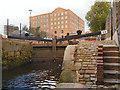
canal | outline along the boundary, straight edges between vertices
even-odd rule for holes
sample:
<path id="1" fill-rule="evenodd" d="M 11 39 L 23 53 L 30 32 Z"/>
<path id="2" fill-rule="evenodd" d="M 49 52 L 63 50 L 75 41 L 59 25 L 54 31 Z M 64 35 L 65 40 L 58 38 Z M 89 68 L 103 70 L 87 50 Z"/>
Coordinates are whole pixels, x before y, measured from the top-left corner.
<path id="1" fill-rule="evenodd" d="M 34 47 L 33 50 L 34 51 L 33 54 L 33 59 L 31 63 L 28 63 L 19 67 L 9 70 L 5 71 L 2 72 L 2 81 L 3 85 L 2 83 L 3 88 L 20 88 L 35 89 L 44 87 L 46 84 L 46 87 L 51 87 L 50 85 L 48 86 L 48 83 L 52 82 L 53 86 L 52 84 L 52 88 L 55 88 L 56 83 L 60 80 L 59 79 L 61 72 L 62 65 L 64 52 L 65 48 L 57 48 L 56 53 L 57 58 L 55 61 L 52 57 L 52 48 L 40 48 L 42 47 L 38 48 Z"/>

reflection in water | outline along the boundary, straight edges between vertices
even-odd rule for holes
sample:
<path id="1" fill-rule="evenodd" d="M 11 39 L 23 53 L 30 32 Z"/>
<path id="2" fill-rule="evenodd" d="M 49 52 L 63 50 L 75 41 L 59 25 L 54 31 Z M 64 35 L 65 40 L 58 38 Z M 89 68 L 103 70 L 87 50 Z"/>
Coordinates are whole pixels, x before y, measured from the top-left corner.
<path id="1" fill-rule="evenodd" d="M 56 84 L 56 83 L 59 79 L 59 78 L 61 71 L 62 64 L 62 60 L 56 60 L 56 62 L 53 62 L 53 60 L 49 61 L 37 62 L 30 63 L 32 64 L 27 64 L 18 68 L 14 69 L 15 70 L 3 71 L 3 88 L 30 88 L 28 89 L 32 88 L 30 89 L 35 88 L 45 88 L 43 87 L 50 88 L 55 88 Z"/>

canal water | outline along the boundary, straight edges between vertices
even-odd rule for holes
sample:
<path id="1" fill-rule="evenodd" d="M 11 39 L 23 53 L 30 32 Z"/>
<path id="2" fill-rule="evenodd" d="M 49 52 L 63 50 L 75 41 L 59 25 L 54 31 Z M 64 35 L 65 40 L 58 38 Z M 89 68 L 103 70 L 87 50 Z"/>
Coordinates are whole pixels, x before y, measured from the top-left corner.
<path id="1" fill-rule="evenodd" d="M 3 86 L 2 84 L 3 88 L 41 88 L 41 83 L 43 83 L 43 82 L 48 80 L 51 81 L 55 81 L 55 82 L 59 81 L 59 77 L 61 72 L 61 66 L 62 62 L 60 61 L 56 61 L 52 60 L 54 61 L 48 61 L 50 62 L 46 61 L 38 62 L 39 61 L 31 63 L 30 63 L 20 67 L 16 68 L 12 70 L 7 71 L 3 71 L 2 75 L 3 74 L 2 80 L 3 84 Z"/>
<path id="2" fill-rule="evenodd" d="M 38 54 L 38 55 L 37 55 L 34 53 L 35 56 L 32 63 L 29 63 L 16 68 L 11 70 L 5 71 L 2 72 L 2 83 L 4 83 L 2 84 L 3 88 L 8 88 L 9 89 L 9 88 L 27 88 L 27 89 L 38 89 L 38 88 L 42 88 L 42 87 L 50 87 L 50 88 L 55 88 L 56 84 L 59 81 L 59 78 L 61 73 L 62 63 L 63 62 L 63 54 L 64 54 L 64 49 L 61 51 L 61 49 L 60 50 L 58 50 L 58 53 L 60 53 L 61 52 L 62 54 L 61 54 L 61 57 L 57 58 L 56 60 L 53 60 L 53 59 L 48 59 L 47 57 L 45 61 L 45 57 L 43 61 L 42 58 L 40 58 L 41 57 L 41 55 L 39 54 L 38 53 L 37 50 L 40 52 L 40 50 L 42 50 L 43 53 L 45 53 L 45 50 L 41 49 L 39 50 L 39 49 L 34 49 L 36 53 Z M 34 59 L 37 59 L 37 60 L 34 60 Z M 36 58 L 36 56 L 38 57 Z M 39 55 L 39 57 L 38 56 Z M 50 84 L 52 84 L 50 85 Z M 47 50 L 48 51 L 48 50 Z M 50 51 L 50 50 L 49 50 Z M 44 51 L 44 52 L 43 52 Z M 43 57 L 43 56 L 42 56 Z M 39 60 L 38 60 L 39 59 Z"/>

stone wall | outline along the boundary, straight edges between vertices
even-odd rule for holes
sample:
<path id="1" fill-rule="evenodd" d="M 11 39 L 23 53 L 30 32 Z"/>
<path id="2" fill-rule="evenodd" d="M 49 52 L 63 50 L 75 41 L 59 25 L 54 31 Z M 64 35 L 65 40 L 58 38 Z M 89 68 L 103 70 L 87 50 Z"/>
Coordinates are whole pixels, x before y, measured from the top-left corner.
<path id="1" fill-rule="evenodd" d="M 32 54 L 32 45 L 30 43 L 26 42 L 21 42 L 18 40 L 14 41 L 10 39 L 3 39 L 2 42 L 2 60 L 3 70 L 8 69 L 10 69 L 20 65 L 24 64 L 28 62 L 30 62 L 32 57 L 31 58 Z"/>
<path id="2" fill-rule="evenodd" d="M 65 72 L 66 69 L 65 69 L 67 66 L 67 70 L 70 72 L 68 73 L 73 73 L 73 71 L 76 72 L 76 75 L 73 77 L 77 80 L 73 82 L 76 82 L 87 85 L 90 87 L 90 85 L 92 86 L 96 85 L 97 77 L 97 53 L 98 55 L 97 50 L 99 44 L 108 45 L 112 45 L 116 44 L 115 41 L 80 41 L 78 45 L 74 47 L 76 48 L 75 49 L 74 52 L 70 52 L 74 54 L 74 56 L 73 60 L 69 61 L 70 62 L 71 62 L 69 65 L 67 61 L 66 65 L 64 62 L 63 65 L 63 71 L 61 72 Z M 66 82 L 64 78 L 69 76 L 65 76 L 65 74 L 61 74 L 60 82 L 63 81 L 61 82 Z M 68 79 L 67 82 L 69 82 Z M 68 53 L 70 53 L 69 51 Z M 71 80 L 70 82 L 72 82 Z M 69 79 L 70 81 L 70 78 Z"/>

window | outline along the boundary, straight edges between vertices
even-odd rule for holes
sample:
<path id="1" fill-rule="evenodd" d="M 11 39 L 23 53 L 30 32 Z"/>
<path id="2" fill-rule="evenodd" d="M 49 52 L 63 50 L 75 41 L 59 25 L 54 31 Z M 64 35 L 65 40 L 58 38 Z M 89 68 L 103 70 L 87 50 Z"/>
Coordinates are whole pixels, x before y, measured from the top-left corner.
<path id="1" fill-rule="evenodd" d="M 56 21 L 54 24 L 56 25 Z"/>
<path id="2" fill-rule="evenodd" d="M 43 26 L 46 27 L 46 25 Z"/>
<path id="3" fill-rule="evenodd" d="M 36 18 L 37 20 L 37 17 Z"/>
<path id="4" fill-rule="evenodd" d="M 34 22 L 33 23 L 34 25 Z"/>
<path id="5" fill-rule="evenodd" d="M 48 23 L 48 18 L 47 21 Z"/>
<path id="6" fill-rule="evenodd" d="M 56 18 L 53 19 L 56 20 Z"/>
<path id="7" fill-rule="evenodd" d="M 58 17 L 58 20 L 60 20 L 60 17 Z"/>
<path id="8" fill-rule="evenodd" d="M 57 31 L 55 31 L 55 34 L 57 34 Z"/>
<path id="9" fill-rule="evenodd" d="M 37 22 L 40 23 L 40 21 Z"/>
<path id="10" fill-rule="evenodd" d="M 37 18 L 40 19 L 40 17 Z"/>
<path id="11" fill-rule="evenodd" d="M 47 26 L 48 28 L 48 23 Z"/>
<path id="12" fill-rule="evenodd" d="M 64 22 L 67 23 L 67 21 Z"/>
<path id="13" fill-rule="evenodd" d="M 49 30 L 46 31 L 49 32 Z"/>
<path id="14" fill-rule="evenodd" d="M 53 19 L 50 20 L 53 21 Z"/>
<path id="15" fill-rule="evenodd" d="M 50 28 L 53 29 L 53 27 Z"/>
<path id="16" fill-rule="evenodd" d="M 65 16 L 65 19 L 67 19 L 67 16 Z"/>
<path id="17" fill-rule="evenodd" d="M 33 19 L 34 21 L 34 16 Z"/>
<path id="18" fill-rule="evenodd" d="M 49 15 L 46 16 L 49 17 Z"/>
<path id="19" fill-rule="evenodd" d="M 45 18 L 44 21 L 45 23 Z"/>
<path id="20" fill-rule="evenodd" d="M 64 28 L 63 24 L 62 27 L 63 28 Z"/>
<path id="21" fill-rule="evenodd" d="M 61 37 L 63 40 L 63 35 Z"/>
<path id="22" fill-rule="evenodd" d="M 42 19 L 41 22 L 42 24 Z"/>
<path id="23" fill-rule="evenodd" d="M 63 12 L 60 14 L 63 15 Z"/>
<path id="24" fill-rule="evenodd" d="M 60 22 L 57 23 L 60 24 Z"/>
<path id="25" fill-rule="evenodd" d="M 65 25 L 65 28 L 67 28 L 67 25 Z"/>
<path id="26" fill-rule="evenodd" d="M 60 16 L 60 13 L 58 13 L 58 16 Z"/>
<path id="27" fill-rule="evenodd" d="M 56 16 L 56 14 L 53 15 Z"/>
<path id="28" fill-rule="evenodd" d="M 51 18 L 53 16 L 51 13 Z"/>
<path id="29" fill-rule="evenodd" d="M 55 39 L 57 39 L 57 36 L 55 36 Z"/>
<path id="30" fill-rule="evenodd" d="M 62 29 L 61 33 L 64 33 Z"/>
<path id="31" fill-rule="evenodd" d="M 61 23 L 63 24 L 63 20 Z"/>
<path id="32" fill-rule="evenodd" d="M 54 28 L 56 29 L 56 25 Z"/>
<path id="33" fill-rule="evenodd" d="M 42 20 L 42 15 L 41 18 Z"/>
<path id="34" fill-rule="evenodd" d="M 42 24 L 41 27 L 42 29 Z"/>
<path id="35" fill-rule="evenodd" d="M 61 26 L 58 26 L 58 30 L 60 27 Z"/>
<path id="36" fill-rule="evenodd" d="M 53 23 L 50 24 L 53 25 Z"/>
<path id="37" fill-rule="evenodd" d="M 63 17 L 60 18 L 63 19 Z"/>
<path id="38" fill-rule="evenodd" d="M 44 17 L 45 19 L 45 16 Z"/>
<path id="39" fill-rule="evenodd" d="M 65 13 L 67 16 L 67 11 Z"/>

